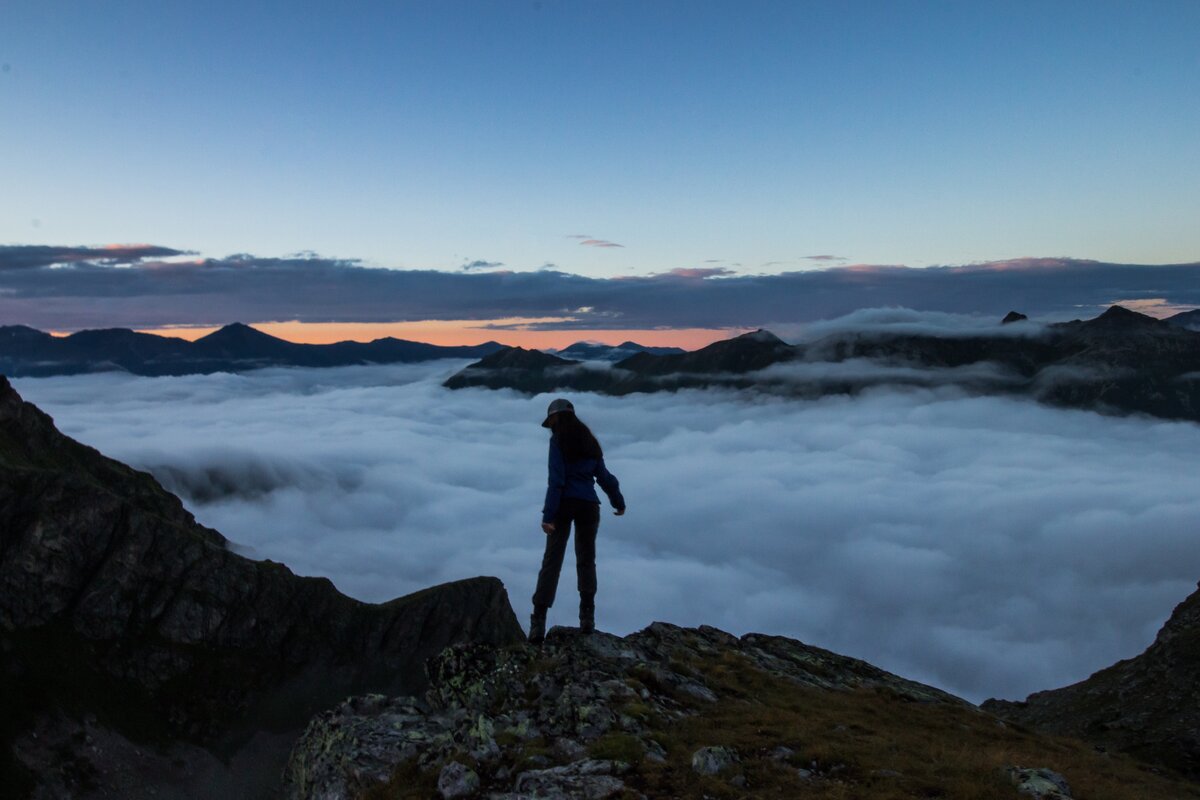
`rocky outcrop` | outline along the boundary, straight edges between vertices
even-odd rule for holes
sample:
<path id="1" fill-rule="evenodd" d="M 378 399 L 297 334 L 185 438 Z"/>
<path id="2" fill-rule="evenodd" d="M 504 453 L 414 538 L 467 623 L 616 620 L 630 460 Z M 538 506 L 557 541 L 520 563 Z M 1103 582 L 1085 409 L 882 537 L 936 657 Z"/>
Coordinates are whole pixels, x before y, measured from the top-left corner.
<path id="1" fill-rule="evenodd" d="M 419 692 L 424 686 L 423 661 L 452 643 L 470 641 L 504 644 L 523 635 L 498 579 L 479 578 L 443 585 L 376 606 L 341 595 L 327 579 L 298 577 L 281 564 L 247 559 L 230 551 L 219 532 L 203 526 L 151 476 L 110 459 L 58 432 L 49 417 L 25 401 L 0 376 L 0 678 L 5 685 L 0 711 L 4 777 L 32 789 L 29 767 L 38 770 L 40 781 L 59 780 L 67 787 L 71 771 L 86 773 L 93 788 L 103 786 L 102 766 L 79 767 L 81 747 L 69 747 L 71 738 L 114 737 L 112 753 L 144 746 L 162 748 L 183 742 L 229 763 L 250 741 L 262 746 L 262 734 L 296 733 L 314 713 L 358 692 Z M 256 761 L 279 763 L 290 741 L 282 741 Z M 57 751 L 43 744 L 55 736 L 69 741 Z M 151 766 L 171 774 L 171 760 Z"/>
<path id="2" fill-rule="evenodd" d="M 1180 604 L 1147 650 L 1135 658 L 1121 661 L 1072 686 L 1031 694 L 1024 703 L 989 699 L 982 708 L 998 715 L 1041 730 L 1084 738 L 1105 747 L 1130 753 L 1144 760 L 1164 764 L 1200 781 L 1200 590 Z"/>
<path id="3" fill-rule="evenodd" d="M 582 636 L 576 629 L 552 628 L 542 647 L 467 645 L 451 647 L 428 662 L 429 688 L 422 696 L 353 698 L 313 720 L 291 755 L 285 777 L 285 798 L 347 798 L 390 779 L 401 764 L 435 774 L 441 763 L 470 762 L 492 798 L 519 798 L 536 788 L 540 797 L 611 797 L 626 790 L 622 775 L 641 757 L 662 761 L 666 754 L 655 733 L 656 725 L 682 720 L 731 699 L 706 674 L 704 664 L 716 662 L 770 674 L 799 689 L 887 691 L 908 701 L 970 708 L 968 703 L 934 688 L 895 676 L 863 662 L 782 637 L 751 634 L 739 638 L 710 627 L 688 629 L 658 622 L 624 638 L 599 632 Z M 696 756 L 697 770 L 714 775 L 737 758 L 728 748 L 713 747 Z"/>
<path id="4" fill-rule="evenodd" d="M 471 365 L 444 382 L 451 389 L 467 385 L 510 388 L 533 393 L 561 390 L 595 391 L 614 395 L 716 386 L 804 397 L 855 393 L 876 385 L 952 385 L 974 393 L 1025 396 L 1053 405 L 1110 412 L 1139 412 L 1172 419 L 1200 420 L 1200 332 L 1114 306 L 1095 319 L 1035 327 L 1012 311 L 993 332 L 956 335 L 903 334 L 875 331 L 837 333 L 804 345 L 787 345 L 768 331 L 756 331 L 688 353 L 671 355 L 636 354 L 604 370 L 558 365 L 558 369 L 527 369 L 515 363 L 496 369 L 486 359 Z"/>

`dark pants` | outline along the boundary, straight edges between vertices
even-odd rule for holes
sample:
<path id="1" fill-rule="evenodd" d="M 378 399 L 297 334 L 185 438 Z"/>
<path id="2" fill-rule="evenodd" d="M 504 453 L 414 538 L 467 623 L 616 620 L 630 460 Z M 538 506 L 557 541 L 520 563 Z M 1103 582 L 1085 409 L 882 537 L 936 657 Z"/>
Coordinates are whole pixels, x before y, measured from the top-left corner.
<path id="1" fill-rule="evenodd" d="M 546 546 L 533 600 L 534 605 L 548 608 L 553 605 L 572 521 L 575 527 L 575 553 L 581 606 L 592 607 L 597 586 L 595 564 L 595 544 L 600 517 L 600 504 L 572 497 L 563 497 L 554 521 L 555 532 L 546 536 Z"/>

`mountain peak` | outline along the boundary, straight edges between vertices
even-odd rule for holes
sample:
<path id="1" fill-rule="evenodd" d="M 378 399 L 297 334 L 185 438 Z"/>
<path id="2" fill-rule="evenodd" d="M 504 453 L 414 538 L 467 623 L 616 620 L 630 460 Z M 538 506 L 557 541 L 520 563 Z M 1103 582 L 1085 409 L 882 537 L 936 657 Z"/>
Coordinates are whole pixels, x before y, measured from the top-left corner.
<path id="1" fill-rule="evenodd" d="M 500 368 L 528 368 L 536 369 L 551 366 L 563 366 L 578 363 L 577 361 L 563 358 L 533 349 L 526 349 L 518 346 L 498 350 L 484 357 L 467 368 L 477 369 Z"/>
<path id="2" fill-rule="evenodd" d="M 1160 320 L 1150 316 L 1136 312 L 1119 305 L 1114 305 L 1090 322 L 1101 322 L 1107 324 L 1133 325 L 1140 324 L 1159 324 Z"/>
<path id="3" fill-rule="evenodd" d="M 236 338 L 243 339 L 253 337 L 257 338 L 262 337 L 273 339 L 277 338 L 270 335 L 244 323 L 239 322 L 235 322 L 226 325 L 196 341 L 201 341 L 213 339 L 227 339 Z"/>
<path id="4" fill-rule="evenodd" d="M 1005 325 L 1010 324 L 1028 319 L 1027 315 L 1018 312 L 1012 309 L 1001 321 L 1001 325 Z"/>
<path id="5" fill-rule="evenodd" d="M 784 341 L 770 331 L 763 329 L 757 329 L 757 330 L 740 335 L 734 338 L 739 340 L 760 342 L 771 344 L 786 344 Z"/>

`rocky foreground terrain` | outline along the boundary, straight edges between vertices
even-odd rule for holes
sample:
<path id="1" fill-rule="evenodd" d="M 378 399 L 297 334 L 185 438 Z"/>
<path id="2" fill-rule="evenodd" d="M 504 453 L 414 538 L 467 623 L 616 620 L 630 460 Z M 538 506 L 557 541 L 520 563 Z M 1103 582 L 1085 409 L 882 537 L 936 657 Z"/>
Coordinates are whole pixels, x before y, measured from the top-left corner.
<path id="1" fill-rule="evenodd" d="M 961 334 L 900 334 L 881 330 L 835 333 L 810 343 L 790 345 L 763 329 L 682 354 L 637 353 L 606 368 L 520 348 L 505 348 L 474 362 L 445 381 L 447 388 L 509 388 L 531 393 L 573 390 L 619 395 L 690 388 L 723 387 L 805 397 L 856 393 L 875 386 L 953 386 L 969 392 L 1027 397 L 1053 405 L 1119 413 L 1138 412 L 1166 418 L 1200 421 L 1200 332 L 1189 328 L 1190 315 L 1166 322 L 1115 305 L 1095 319 L 1037 326 L 1015 312 L 992 329 Z"/>
<path id="2" fill-rule="evenodd" d="M 1200 786 L 1082 741 L 1044 735 L 1005 722 L 939 690 L 894 676 L 862 662 L 781 637 L 750 634 L 739 638 L 712 628 L 688 629 L 659 622 L 625 638 L 554 627 L 542 647 L 461 645 L 449 648 L 428 662 L 429 690 L 410 696 L 369 695 L 352 698 L 313 719 L 292 753 L 283 779 L 286 799 L 486 798 L 490 800 L 793 797 L 850 798 L 1200 798 Z"/>
<path id="3" fill-rule="evenodd" d="M 523 637 L 499 580 L 480 578 L 436 587 L 380 605 L 363 604 L 339 593 L 327 579 L 297 577 L 281 564 L 247 559 L 230 551 L 221 534 L 201 524 L 149 475 L 112 460 L 58 432 L 49 416 L 20 398 L 5 378 L 0 377 L 0 704 L 0 795 L 46 797 L 255 797 L 273 794 L 291 743 L 312 715 L 354 693 L 419 691 L 425 685 L 424 660 L 453 642 L 511 643 Z"/>

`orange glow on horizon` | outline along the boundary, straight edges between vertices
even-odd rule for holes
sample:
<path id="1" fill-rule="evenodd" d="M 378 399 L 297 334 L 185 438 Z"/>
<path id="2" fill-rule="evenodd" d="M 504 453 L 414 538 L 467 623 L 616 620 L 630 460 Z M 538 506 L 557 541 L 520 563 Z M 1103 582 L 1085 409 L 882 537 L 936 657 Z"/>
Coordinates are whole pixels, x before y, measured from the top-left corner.
<path id="1" fill-rule="evenodd" d="M 581 340 L 596 341 L 614 345 L 631 340 L 647 346 L 672 346 L 692 350 L 750 331 L 752 328 L 607 329 L 531 330 L 519 327 L 498 329 L 482 327 L 489 324 L 522 326 L 536 323 L 562 321 L 562 318 L 511 318 L 492 320 L 433 320 L 381 323 L 307 323 L 295 321 L 255 323 L 251 327 L 273 336 L 297 343 L 325 344 L 343 341 L 367 342 L 380 338 L 391 337 L 445 346 L 480 344 L 490 340 L 531 349 L 562 348 Z M 140 329 L 144 333 L 194 340 L 214 332 L 219 327 L 164 327 Z"/>

